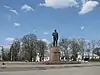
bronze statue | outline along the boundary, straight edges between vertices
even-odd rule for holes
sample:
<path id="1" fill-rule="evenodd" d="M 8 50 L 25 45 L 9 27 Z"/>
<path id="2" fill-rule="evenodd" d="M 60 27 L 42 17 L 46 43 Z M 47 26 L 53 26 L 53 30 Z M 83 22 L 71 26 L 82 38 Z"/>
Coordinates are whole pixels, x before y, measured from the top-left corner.
<path id="1" fill-rule="evenodd" d="M 58 40 L 58 33 L 55 29 L 52 35 L 53 37 L 53 45 L 54 47 L 57 46 Z"/>

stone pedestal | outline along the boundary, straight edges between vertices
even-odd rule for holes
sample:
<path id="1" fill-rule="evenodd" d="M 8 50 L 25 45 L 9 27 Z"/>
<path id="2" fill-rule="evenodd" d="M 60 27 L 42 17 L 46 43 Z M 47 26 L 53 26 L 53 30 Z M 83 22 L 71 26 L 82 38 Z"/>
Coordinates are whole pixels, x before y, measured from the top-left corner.
<path id="1" fill-rule="evenodd" d="M 52 47 L 50 51 L 50 61 L 51 63 L 55 62 L 59 62 L 60 60 L 60 52 L 57 47 Z"/>

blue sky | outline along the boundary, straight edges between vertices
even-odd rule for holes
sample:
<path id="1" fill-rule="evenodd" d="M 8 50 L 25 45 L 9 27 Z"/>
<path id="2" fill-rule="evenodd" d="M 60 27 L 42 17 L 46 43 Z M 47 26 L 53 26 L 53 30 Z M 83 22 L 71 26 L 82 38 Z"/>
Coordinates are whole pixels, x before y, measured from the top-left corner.
<path id="1" fill-rule="evenodd" d="M 89 40 L 95 39 L 96 40 L 100 39 L 100 4 L 100 0 L 0 0 L 0 37 L 0 45 L 2 45 L 7 46 L 14 38 L 18 38 L 21 37 L 26 34 L 30 32 L 35 34 L 40 38 L 42 39 L 51 41 L 52 39 L 52 32 L 55 28 L 59 32 L 60 38 L 60 39 L 64 37 L 82 37 Z"/>

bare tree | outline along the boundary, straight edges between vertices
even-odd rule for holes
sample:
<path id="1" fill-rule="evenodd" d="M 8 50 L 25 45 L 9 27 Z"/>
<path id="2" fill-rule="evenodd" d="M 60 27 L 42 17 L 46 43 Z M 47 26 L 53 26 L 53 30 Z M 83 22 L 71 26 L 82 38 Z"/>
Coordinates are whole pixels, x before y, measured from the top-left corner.
<path id="1" fill-rule="evenodd" d="M 70 41 L 68 38 L 63 38 L 61 41 L 60 39 L 59 46 L 63 56 L 66 58 L 68 59 L 69 57 L 69 53 L 68 49 Z M 64 54 L 65 55 L 63 55 L 63 54 Z"/>
<path id="2" fill-rule="evenodd" d="M 26 59 L 30 61 L 32 61 L 32 57 L 33 58 L 35 62 L 36 60 L 36 56 L 37 42 L 37 36 L 34 34 L 30 34 L 32 33 L 28 34 L 22 37 L 24 38 L 21 39 L 22 45 L 22 50 L 25 56 L 23 57 Z"/>
<path id="3" fill-rule="evenodd" d="M 100 46 L 100 39 L 99 41 L 98 39 L 96 43 L 99 48 Z"/>
<path id="4" fill-rule="evenodd" d="M 74 61 L 76 61 L 78 54 L 76 53 L 80 52 L 80 46 L 77 39 L 73 38 L 71 42 L 71 45 L 70 45 L 72 52 L 72 57 Z"/>
<path id="5" fill-rule="evenodd" d="M 100 48 L 95 48 L 93 51 L 93 53 L 99 56 L 99 60 L 100 58 Z"/>
<path id="6" fill-rule="evenodd" d="M 96 45 L 96 41 L 94 40 L 91 41 L 92 51 L 92 60 L 94 56 L 93 55 L 93 50 L 94 50 Z"/>
<path id="7" fill-rule="evenodd" d="M 17 38 L 16 40 L 14 40 L 10 48 L 10 56 L 13 61 L 19 60 L 18 59 L 18 54 L 20 50 L 20 42 Z"/>
<path id="8" fill-rule="evenodd" d="M 80 46 L 80 51 L 79 51 L 82 55 L 82 61 L 84 59 L 84 55 L 86 44 L 85 39 L 84 38 L 80 38 L 79 40 L 78 38 L 79 48 Z"/>
<path id="9" fill-rule="evenodd" d="M 48 47 L 47 48 L 47 43 L 41 40 L 38 40 L 37 43 L 37 52 L 39 53 L 40 61 L 43 61 L 44 60 L 44 56 L 47 51 Z"/>
<path id="10" fill-rule="evenodd" d="M 87 54 L 88 52 L 88 58 L 90 58 L 90 54 L 91 48 L 91 43 L 90 42 L 86 45 L 88 45 Z"/>

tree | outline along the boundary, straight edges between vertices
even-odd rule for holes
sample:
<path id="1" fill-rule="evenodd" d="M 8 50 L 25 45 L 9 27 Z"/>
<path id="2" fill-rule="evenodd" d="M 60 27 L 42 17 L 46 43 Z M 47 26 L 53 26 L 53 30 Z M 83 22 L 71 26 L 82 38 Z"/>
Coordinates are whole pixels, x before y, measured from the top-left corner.
<path id="1" fill-rule="evenodd" d="M 93 50 L 95 49 L 96 41 L 94 40 L 91 41 L 92 51 L 92 60 L 94 56 L 93 55 Z"/>
<path id="2" fill-rule="evenodd" d="M 0 46 L 2 49 L 1 50 L 2 54 L 1 57 L 3 61 L 5 56 L 4 54 L 4 50 L 3 46 Z"/>
<path id="3" fill-rule="evenodd" d="M 70 47 L 72 51 L 72 57 L 74 61 L 76 61 L 78 54 L 76 53 L 80 52 L 80 46 L 77 39 L 73 38 L 71 41 L 71 43 Z"/>
<path id="4" fill-rule="evenodd" d="M 59 42 L 60 49 L 63 51 L 65 57 L 69 58 L 69 54 L 72 54 L 72 58 L 73 58 L 75 62 L 78 55 L 78 52 L 80 52 L 84 58 L 84 54 L 85 42 L 84 38 L 78 38 L 80 39 L 72 38 L 65 38 L 63 39 Z"/>
<path id="5" fill-rule="evenodd" d="M 100 59 L 100 48 L 95 48 L 93 51 L 93 53 L 99 56 Z"/>
<path id="6" fill-rule="evenodd" d="M 68 46 L 69 47 L 70 41 L 68 38 L 64 38 L 62 40 L 60 40 L 60 42 L 59 42 L 59 46 L 62 53 L 64 53 L 62 54 L 64 57 L 69 58 Z M 64 55 L 63 54 L 64 54 Z"/>
<path id="7" fill-rule="evenodd" d="M 100 46 L 100 39 L 99 41 L 98 39 L 96 43 L 99 48 Z"/>
<path id="8" fill-rule="evenodd" d="M 41 40 L 38 40 L 37 43 L 37 48 L 38 46 L 37 53 L 39 53 L 40 61 L 44 60 L 44 55 L 47 51 L 45 50 L 49 49 L 47 47 L 47 43 Z"/>
<path id="9" fill-rule="evenodd" d="M 80 46 L 80 51 L 78 52 L 80 52 L 82 56 L 82 61 L 84 59 L 84 55 L 86 44 L 86 42 L 84 38 L 80 38 L 79 40 L 78 38 L 79 48 Z"/>
<path id="10" fill-rule="evenodd" d="M 18 60 L 18 54 L 20 50 L 20 42 L 17 38 L 16 40 L 14 40 L 10 48 L 10 56 L 12 61 L 14 61 Z"/>
<path id="11" fill-rule="evenodd" d="M 8 48 L 4 48 L 4 61 L 9 61 L 10 59 L 10 50 Z"/>
<path id="12" fill-rule="evenodd" d="M 88 58 L 90 58 L 90 54 L 91 48 L 91 43 L 89 41 L 88 45 L 88 49 L 87 50 L 88 54 Z"/>
<path id="13" fill-rule="evenodd" d="M 24 55 L 25 58 L 23 58 L 29 61 L 33 61 L 32 60 L 33 57 L 35 62 L 36 59 L 36 55 L 37 43 L 37 36 L 34 34 L 30 34 L 32 33 L 28 34 L 22 37 L 24 38 L 21 39 L 22 45 L 22 50 L 24 54 Z"/>

